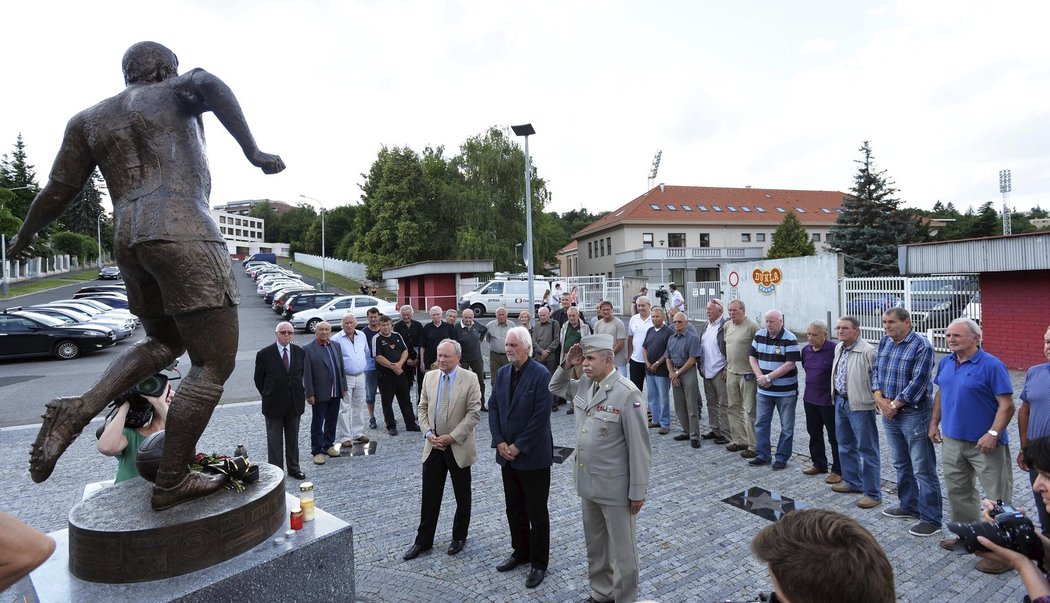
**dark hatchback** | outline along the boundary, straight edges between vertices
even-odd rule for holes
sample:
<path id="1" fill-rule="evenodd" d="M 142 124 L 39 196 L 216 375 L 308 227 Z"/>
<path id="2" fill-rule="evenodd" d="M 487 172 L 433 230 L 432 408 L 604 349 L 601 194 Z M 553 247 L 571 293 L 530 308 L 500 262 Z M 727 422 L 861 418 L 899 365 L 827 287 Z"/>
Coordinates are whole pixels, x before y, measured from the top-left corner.
<path id="1" fill-rule="evenodd" d="M 8 358 L 52 356 L 65 360 L 75 358 L 83 354 L 111 347 L 116 344 L 116 338 L 112 330 L 107 328 L 83 325 L 66 325 L 63 320 L 26 311 L 4 311 L 0 316 L 0 358 Z"/>
<path id="2" fill-rule="evenodd" d="M 293 314 L 304 310 L 318 308 L 331 301 L 338 295 L 334 293 L 303 293 L 290 298 L 285 305 L 283 315 L 285 319 L 290 319 Z"/>

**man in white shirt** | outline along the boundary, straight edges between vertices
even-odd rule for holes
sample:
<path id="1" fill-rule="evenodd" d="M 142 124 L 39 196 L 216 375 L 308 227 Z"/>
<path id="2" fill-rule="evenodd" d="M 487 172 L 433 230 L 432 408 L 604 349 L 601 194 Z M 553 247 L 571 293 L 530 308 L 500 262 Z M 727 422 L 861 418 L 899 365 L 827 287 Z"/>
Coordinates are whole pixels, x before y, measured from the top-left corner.
<path id="1" fill-rule="evenodd" d="M 639 295 L 634 302 L 638 312 L 630 318 L 627 329 L 627 340 L 629 363 L 629 378 L 641 392 L 646 376 L 646 364 L 642 348 L 647 332 L 654 326 L 650 312 L 651 302 L 647 295 Z"/>
<path id="2" fill-rule="evenodd" d="M 681 292 L 679 292 L 675 283 L 671 282 L 668 286 L 670 290 L 670 297 L 671 311 L 669 312 L 669 316 L 673 316 L 679 312 L 686 312 L 686 306 L 684 298 Z"/>
<path id="3" fill-rule="evenodd" d="M 730 440 L 729 412 L 725 371 L 726 367 L 725 342 L 722 328 L 727 318 L 723 316 L 724 308 L 720 300 L 712 299 L 706 306 L 708 322 L 701 336 L 703 356 L 699 369 L 702 376 L 711 432 L 702 436 L 705 439 L 712 439 L 718 444 L 728 444 Z"/>
<path id="4" fill-rule="evenodd" d="M 337 342 L 341 351 L 348 389 L 341 400 L 336 429 L 336 442 L 342 442 L 342 448 L 349 448 L 356 443 L 367 443 L 370 439 L 362 433 L 368 418 L 365 394 L 366 386 L 365 374 L 368 352 L 367 340 L 364 334 L 356 330 L 356 319 L 351 312 L 342 318 L 342 330 L 332 337 L 332 341 Z"/>

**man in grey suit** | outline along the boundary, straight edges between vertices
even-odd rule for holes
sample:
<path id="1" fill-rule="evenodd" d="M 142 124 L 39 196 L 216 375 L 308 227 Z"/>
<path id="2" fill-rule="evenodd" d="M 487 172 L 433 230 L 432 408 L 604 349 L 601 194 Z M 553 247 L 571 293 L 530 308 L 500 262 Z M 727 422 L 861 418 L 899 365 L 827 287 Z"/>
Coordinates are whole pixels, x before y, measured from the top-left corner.
<path id="1" fill-rule="evenodd" d="M 453 556 L 463 549 L 467 536 L 471 511 L 471 466 L 477 459 L 474 430 L 480 419 L 481 395 L 478 377 L 468 369 L 458 370 L 462 354 L 461 345 L 456 340 L 446 339 L 439 344 L 437 350 L 437 370 L 427 372 L 423 378 L 418 413 L 418 422 L 425 435 L 423 454 L 421 517 L 415 542 L 402 557 L 407 561 L 432 548 L 447 475 L 451 475 L 456 502 L 452 540 L 446 553 Z"/>
<path id="2" fill-rule="evenodd" d="M 581 501 L 592 601 L 634 602 L 637 598 L 639 579 L 637 560 L 635 519 L 646 499 L 651 467 L 651 451 L 643 396 L 633 383 L 615 370 L 612 335 L 586 335 L 580 344 L 573 345 L 550 381 L 551 393 L 571 400 L 575 407 L 577 460 L 573 467 L 576 490 Z M 584 374 L 578 381 L 570 378 L 571 367 L 583 365 Z"/>
<path id="3" fill-rule="evenodd" d="M 331 325 L 325 321 L 316 326 L 315 339 L 303 347 L 306 357 L 303 380 L 306 400 L 312 407 L 311 434 L 311 454 L 316 465 L 325 464 L 326 456 L 335 457 L 341 456 L 339 450 L 334 447 L 336 426 L 341 399 L 347 388 L 340 345 L 331 341 Z"/>
<path id="4" fill-rule="evenodd" d="M 287 471 L 289 476 L 303 481 L 305 474 L 301 471 L 299 461 L 299 429 L 301 417 L 305 409 L 305 396 L 303 384 L 305 354 L 302 348 L 292 342 L 293 328 L 289 322 L 280 322 L 276 328 L 276 344 L 269 345 L 257 352 L 254 375 L 254 381 L 262 400 L 262 413 L 265 418 L 267 441 L 268 463 L 283 468 L 283 458 L 287 458 Z"/>

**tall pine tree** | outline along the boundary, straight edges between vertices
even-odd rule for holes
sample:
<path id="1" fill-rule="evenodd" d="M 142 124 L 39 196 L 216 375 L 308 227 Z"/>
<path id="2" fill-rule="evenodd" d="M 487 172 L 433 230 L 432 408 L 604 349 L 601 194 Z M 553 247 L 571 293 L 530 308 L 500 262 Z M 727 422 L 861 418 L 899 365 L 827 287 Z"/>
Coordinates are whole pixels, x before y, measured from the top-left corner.
<path id="1" fill-rule="evenodd" d="M 6 153 L 0 156 L 0 188 L 19 189 L 12 191 L 16 197 L 5 204 L 5 208 L 11 211 L 14 216 L 24 220 L 32 201 L 39 190 L 34 166 L 28 163 L 26 149 L 21 133 L 19 133 L 16 140 L 13 151 L 10 157 Z"/>
<path id="2" fill-rule="evenodd" d="M 844 199 L 842 211 L 828 235 L 828 246 L 845 256 L 846 276 L 894 276 L 899 274 L 897 260 L 897 245 L 921 241 L 923 232 L 917 219 L 909 212 L 900 208 L 901 201 L 896 196 L 897 190 L 884 171 L 876 170 L 870 142 L 865 140 L 860 150 L 864 158 L 854 161 L 860 165 L 851 190 L 852 196 Z"/>

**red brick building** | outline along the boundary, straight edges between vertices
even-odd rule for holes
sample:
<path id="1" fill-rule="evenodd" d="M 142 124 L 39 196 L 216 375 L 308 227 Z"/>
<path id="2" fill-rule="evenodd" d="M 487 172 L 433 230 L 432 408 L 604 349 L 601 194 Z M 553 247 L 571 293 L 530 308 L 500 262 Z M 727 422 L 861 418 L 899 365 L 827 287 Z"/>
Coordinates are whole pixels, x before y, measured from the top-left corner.
<path id="1" fill-rule="evenodd" d="M 1043 336 L 1050 325 L 1050 232 L 1024 234 L 902 246 L 898 248 L 901 274 L 979 274 L 983 343 L 983 348 L 1003 361 L 1009 369 L 1024 370 L 1035 364 L 1047 362 L 1042 350 Z"/>

